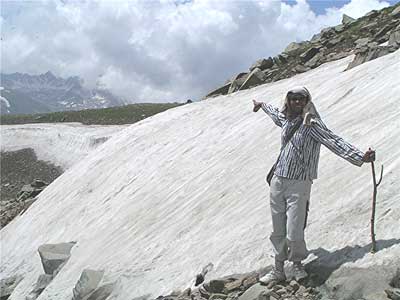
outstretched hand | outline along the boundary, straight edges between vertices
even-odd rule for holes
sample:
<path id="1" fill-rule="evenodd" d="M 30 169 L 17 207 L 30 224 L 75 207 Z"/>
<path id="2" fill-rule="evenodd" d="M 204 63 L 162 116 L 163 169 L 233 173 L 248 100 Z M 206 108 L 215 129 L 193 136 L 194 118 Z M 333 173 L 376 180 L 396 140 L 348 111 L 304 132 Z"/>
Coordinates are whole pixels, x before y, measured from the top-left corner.
<path id="1" fill-rule="evenodd" d="M 362 159 L 363 162 L 371 162 L 375 161 L 375 153 L 376 155 L 375 151 L 370 148 L 369 149 L 367 152 L 366 151 Z"/>
<path id="2" fill-rule="evenodd" d="M 252 99 L 254 105 L 253 110 L 253 112 L 257 112 L 261 107 L 262 106 L 262 102 L 257 102 L 257 101 L 253 99 L 253 101 Z"/>

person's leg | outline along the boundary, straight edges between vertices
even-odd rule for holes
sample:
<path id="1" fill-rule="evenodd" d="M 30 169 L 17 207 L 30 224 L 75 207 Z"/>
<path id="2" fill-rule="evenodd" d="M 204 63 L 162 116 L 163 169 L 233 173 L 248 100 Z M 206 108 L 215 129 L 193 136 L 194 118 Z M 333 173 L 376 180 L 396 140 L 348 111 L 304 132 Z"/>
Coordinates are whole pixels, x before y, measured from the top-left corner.
<path id="1" fill-rule="evenodd" d="M 287 208 L 286 201 L 284 197 L 286 187 L 285 183 L 286 179 L 280 177 L 274 176 L 271 181 L 270 192 L 270 207 L 272 219 L 272 232 L 270 238 L 274 250 L 275 256 L 275 266 L 279 268 L 283 267 L 283 263 L 288 257 L 287 232 L 287 218 L 286 214 Z"/>
<path id="2" fill-rule="evenodd" d="M 275 258 L 275 264 L 272 270 L 264 276 L 259 279 L 259 282 L 263 284 L 268 284 L 271 282 L 278 282 L 286 280 L 286 277 L 284 271 L 284 262 L 287 258 L 286 225 L 287 218 L 286 217 L 286 202 L 283 196 L 284 192 L 284 183 L 282 178 L 274 176 L 271 181 L 270 192 L 270 205 L 272 220 L 272 226 L 273 230 L 270 236 L 270 239 L 274 250 Z"/>
<path id="3" fill-rule="evenodd" d="M 289 261 L 296 262 L 300 262 L 307 257 L 307 253 L 306 244 L 304 238 L 304 225 L 306 216 L 307 204 L 310 198 L 311 186 L 312 182 L 310 181 L 292 180 L 292 184 L 286 189 L 285 196 L 287 199 L 287 216 L 288 220 L 287 225 L 287 235 L 289 251 L 288 256 Z"/>

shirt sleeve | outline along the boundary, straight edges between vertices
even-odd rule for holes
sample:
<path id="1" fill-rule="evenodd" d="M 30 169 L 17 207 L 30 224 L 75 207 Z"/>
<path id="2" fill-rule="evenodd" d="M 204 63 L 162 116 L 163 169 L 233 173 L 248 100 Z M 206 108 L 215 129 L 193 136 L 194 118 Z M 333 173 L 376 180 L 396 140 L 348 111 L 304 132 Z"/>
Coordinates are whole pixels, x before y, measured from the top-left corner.
<path id="1" fill-rule="evenodd" d="M 282 127 L 284 122 L 286 119 L 285 115 L 279 111 L 279 109 L 269 104 L 263 103 L 262 102 L 262 106 L 261 106 L 264 111 L 273 121 L 277 126 Z"/>
<path id="2" fill-rule="evenodd" d="M 310 133 L 313 138 L 328 148 L 332 152 L 353 164 L 353 165 L 360 166 L 364 163 L 362 160 L 364 153 L 329 130 L 323 122 L 319 119 L 315 119 L 312 123 L 312 125 L 310 129 Z"/>

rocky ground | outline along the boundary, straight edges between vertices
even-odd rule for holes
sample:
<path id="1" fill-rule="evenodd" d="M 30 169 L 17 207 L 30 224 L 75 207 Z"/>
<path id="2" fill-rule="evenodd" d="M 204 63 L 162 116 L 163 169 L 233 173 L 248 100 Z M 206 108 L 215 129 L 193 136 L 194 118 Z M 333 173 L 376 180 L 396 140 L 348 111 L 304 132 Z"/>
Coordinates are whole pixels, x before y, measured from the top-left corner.
<path id="1" fill-rule="evenodd" d="M 37 195 L 45 186 L 53 181 L 64 172 L 61 168 L 45 161 L 38 160 L 33 150 L 29 148 L 10 152 L 1 152 L 1 182 L 1 199 L 0 203 L 1 209 L 1 227 L 4 227 L 15 215 L 25 208 L 25 204 L 19 205 L 21 201 L 25 201 L 33 196 Z"/>

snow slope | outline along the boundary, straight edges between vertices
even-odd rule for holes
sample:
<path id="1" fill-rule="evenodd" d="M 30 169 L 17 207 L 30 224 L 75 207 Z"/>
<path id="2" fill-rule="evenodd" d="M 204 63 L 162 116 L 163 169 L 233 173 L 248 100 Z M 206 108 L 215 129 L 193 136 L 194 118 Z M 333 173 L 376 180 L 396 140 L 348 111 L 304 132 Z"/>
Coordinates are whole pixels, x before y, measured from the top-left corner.
<path id="1" fill-rule="evenodd" d="M 26 275 L 10 299 L 22 299 L 32 288 L 42 269 L 37 249 L 40 244 L 77 241 L 70 260 L 38 299 L 71 299 L 72 289 L 84 268 L 105 269 L 107 280 L 118 282 L 113 298 L 124 300 L 146 295 L 154 297 L 172 290 L 189 286 L 195 275 L 210 261 L 215 266 L 208 279 L 224 275 L 255 270 L 272 263 L 271 249 L 268 238 L 271 228 L 265 175 L 278 154 L 280 131 L 263 112 L 252 113 L 252 98 L 280 105 L 286 91 L 295 84 L 309 87 L 322 117 L 331 129 L 363 150 L 372 147 L 377 150 L 377 166 L 384 163 L 385 175 L 379 190 L 376 218 L 376 233 L 380 251 L 373 255 L 365 251 L 370 242 L 369 227 L 372 188 L 370 164 L 358 168 L 339 158 L 323 147 L 320 160 L 319 177 L 313 184 L 309 225 L 305 233 L 309 249 L 324 248 L 327 262 L 338 260 L 343 253 L 355 259 L 342 264 L 338 270 L 354 267 L 361 269 L 384 266 L 392 269 L 399 265 L 400 249 L 400 198 L 398 185 L 400 181 L 400 110 L 398 106 L 400 102 L 400 50 L 347 71 L 343 72 L 352 57 L 329 63 L 295 77 L 233 94 L 172 109 L 135 124 L 117 133 L 52 183 L 26 213 L 16 219 L 1 231 L 2 249 L 0 279 L 17 273 Z M 342 252 L 349 247 L 355 251 Z"/>
<path id="2" fill-rule="evenodd" d="M 44 124 L 39 123 L 37 124 L 15 125 L 4 125 L 0 126 L 1 134 L 1 151 L 14 151 L 26 148 L 33 148 L 39 160 L 49 161 L 65 169 L 69 168 L 75 163 L 81 160 L 92 150 L 96 148 L 114 134 L 126 127 L 125 125 L 113 126 L 105 126 L 93 125 L 89 126 L 78 123 Z"/>

